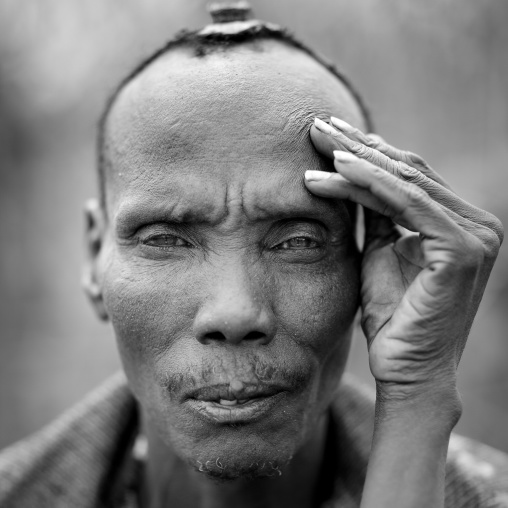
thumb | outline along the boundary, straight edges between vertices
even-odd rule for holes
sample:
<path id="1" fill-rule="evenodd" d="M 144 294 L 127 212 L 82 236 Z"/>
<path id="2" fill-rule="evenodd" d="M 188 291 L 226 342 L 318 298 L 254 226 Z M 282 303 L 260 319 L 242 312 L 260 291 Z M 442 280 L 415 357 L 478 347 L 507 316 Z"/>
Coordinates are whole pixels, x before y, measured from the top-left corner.
<path id="1" fill-rule="evenodd" d="M 365 240 L 363 252 L 367 253 L 374 249 L 380 248 L 397 240 L 401 236 L 395 225 L 391 219 L 379 213 L 364 207 L 365 235 Z"/>

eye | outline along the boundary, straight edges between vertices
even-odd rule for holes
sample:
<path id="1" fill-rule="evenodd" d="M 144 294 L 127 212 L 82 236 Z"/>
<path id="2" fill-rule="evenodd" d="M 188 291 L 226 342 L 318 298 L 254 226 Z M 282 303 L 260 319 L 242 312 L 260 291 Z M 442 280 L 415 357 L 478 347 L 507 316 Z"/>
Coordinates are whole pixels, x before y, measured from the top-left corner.
<path id="1" fill-rule="evenodd" d="M 311 249 L 319 247 L 319 243 L 311 238 L 302 236 L 297 236 L 299 237 L 294 237 L 287 240 L 277 245 L 275 249 L 285 250 L 294 249 Z"/>
<path id="2" fill-rule="evenodd" d="M 157 234 L 142 240 L 142 244 L 154 247 L 165 249 L 179 247 L 192 247 L 192 244 L 175 235 L 169 234 Z"/>

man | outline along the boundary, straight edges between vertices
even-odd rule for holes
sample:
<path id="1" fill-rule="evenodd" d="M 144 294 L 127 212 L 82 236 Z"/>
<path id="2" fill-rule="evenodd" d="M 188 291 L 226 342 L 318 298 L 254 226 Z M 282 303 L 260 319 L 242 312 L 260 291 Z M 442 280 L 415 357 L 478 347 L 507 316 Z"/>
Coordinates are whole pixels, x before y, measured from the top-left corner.
<path id="1" fill-rule="evenodd" d="M 100 131 L 101 201 L 87 204 L 89 258 L 84 286 L 100 317 L 112 321 L 127 380 L 117 378 L 41 434 L 11 448 L 0 459 L 0 506 L 286 507 L 343 506 L 382 507 L 507 506 L 508 461 L 503 454 L 450 435 L 462 411 L 454 377 L 467 336 L 503 237 L 498 219 L 464 201 L 418 156 L 397 149 L 371 134 L 366 112 L 350 84 L 276 26 L 245 20 L 242 7 L 215 10 L 215 23 L 199 32 L 182 35 L 142 65 L 120 86 L 107 108 Z M 366 393 L 343 376 L 355 314 L 360 302 L 371 367 L 377 386 L 375 405 Z M 360 254 L 355 236 L 355 203 L 365 207 L 365 243 Z"/>

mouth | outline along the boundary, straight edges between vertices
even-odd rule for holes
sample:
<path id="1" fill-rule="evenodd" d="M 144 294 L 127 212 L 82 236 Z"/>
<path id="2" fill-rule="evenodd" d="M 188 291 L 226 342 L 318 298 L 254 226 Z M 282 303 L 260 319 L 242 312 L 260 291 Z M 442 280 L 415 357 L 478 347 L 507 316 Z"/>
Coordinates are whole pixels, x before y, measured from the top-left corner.
<path id="1" fill-rule="evenodd" d="M 216 385 L 203 387 L 194 391 L 186 397 L 186 403 L 200 416 L 215 423 L 224 424 L 232 424 L 249 423 L 260 419 L 278 405 L 287 392 L 285 388 L 273 385 L 269 386 L 247 385 L 242 385 L 241 389 L 236 391 L 232 389 L 230 385 Z"/>

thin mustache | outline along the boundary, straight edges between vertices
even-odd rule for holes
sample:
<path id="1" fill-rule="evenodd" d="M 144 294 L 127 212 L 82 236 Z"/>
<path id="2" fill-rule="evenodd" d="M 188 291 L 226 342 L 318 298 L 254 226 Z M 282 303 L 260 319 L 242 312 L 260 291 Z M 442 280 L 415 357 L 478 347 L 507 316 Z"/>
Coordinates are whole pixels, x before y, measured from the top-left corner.
<path id="1" fill-rule="evenodd" d="M 214 399 L 217 394 L 226 396 L 221 398 L 230 398 L 232 393 L 231 384 L 233 380 L 240 381 L 244 388 L 235 391 L 239 394 L 245 393 L 250 394 L 285 390 L 290 391 L 297 390 L 308 383 L 310 375 L 306 369 L 288 369 L 286 365 L 281 365 L 271 362 L 267 362 L 258 358 L 254 358 L 243 364 L 232 368 L 225 367 L 220 360 L 214 361 L 206 361 L 200 364 L 187 366 L 184 372 L 173 372 L 167 371 L 160 383 L 163 389 L 182 400 L 192 397 L 192 394 L 199 394 L 204 397 L 207 389 Z"/>

